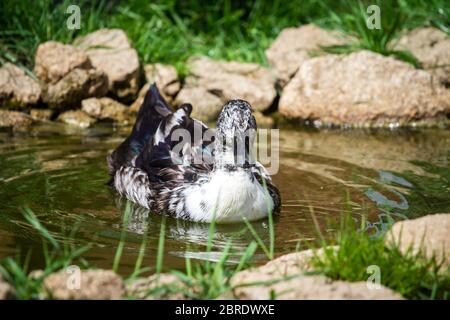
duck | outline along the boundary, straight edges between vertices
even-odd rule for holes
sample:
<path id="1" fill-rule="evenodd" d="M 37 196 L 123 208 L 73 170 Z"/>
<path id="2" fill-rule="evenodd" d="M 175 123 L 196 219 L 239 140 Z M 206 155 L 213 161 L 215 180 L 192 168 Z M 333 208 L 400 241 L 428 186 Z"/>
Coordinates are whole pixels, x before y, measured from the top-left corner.
<path id="1" fill-rule="evenodd" d="M 280 212 L 281 202 L 280 193 L 264 166 L 257 161 L 253 161 L 250 151 L 254 143 L 254 133 L 258 129 L 250 102 L 241 99 L 227 101 L 218 117 L 215 130 L 191 116 L 193 108 L 191 104 L 183 104 L 173 111 L 159 91 L 154 82 L 146 93 L 129 136 L 107 157 L 110 179 L 109 185 L 114 188 L 120 196 L 153 212 L 170 216 L 175 218 L 208 223 L 230 223 L 262 219 L 270 214 Z M 240 142 L 244 146 L 241 153 L 237 152 L 236 145 Z M 214 134 L 207 136 L 213 130 Z"/>

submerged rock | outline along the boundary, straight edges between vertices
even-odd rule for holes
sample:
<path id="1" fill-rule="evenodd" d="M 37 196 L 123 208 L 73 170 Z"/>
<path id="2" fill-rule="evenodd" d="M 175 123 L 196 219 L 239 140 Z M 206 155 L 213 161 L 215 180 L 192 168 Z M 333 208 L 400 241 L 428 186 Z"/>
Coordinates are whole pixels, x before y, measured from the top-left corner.
<path id="1" fill-rule="evenodd" d="M 156 274 L 145 278 L 141 278 L 134 280 L 126 286 L 126 295 L 131 298 L 142 299 L 153 299 L 176 300 L 190 300 L 190 298 L 183 293 L 194 290 L 192 288 L 188 288 L 177 276 L 170 274 L 162 274 L 158 275 Z"/>
<path id="2" fill-rule="evenodd" d="M 124 105 L 112 99 L 107 97 L 101 98 L 90 98 L 82 101 L 82 111 L 95 118 L 101 120 L 111 120 L 121 124 L 130 124 L 133 120 L 130 115 L 128 108 Z"/>
<path id="3" fill-rule="evenodd" d="M 88 270 L 80 272 L 80 277 L 79 288 L 72 283 L 74 275 L 70 274 L 65 270 L 61 270 L 46 277 L 43 284 L 49 298 L 61 300 L 76 299 L 99 300 L 114 300 L 121 299 L 125 291 L 125 287 L 121 277 L 112 271 L 108 270 Z"/>
<path id="4" fill-rule="evenodd" d="M 0 68 L 0 106 L 10 108 L 22 108 L 26 106 L 35 104 L 39 101 L 41 94 L 41 89 L 38 83 L 30 77 L 20 68 L 8 62 Z"/>
<path id="5" fill-rule="evenodd" d="M 443 83 L 450 84 L 450 39 L 447 34 L 435 28 L 429 27 L 425 27 L 412 30 L 400 38 L 396 47 L 398 50 L 409 50 L 430 73 Z"/>
<path id="6" fill-rule="evenodd" d="M 89 116 L 88 114 L 81 110 L 71 110 L 62 113 L 58 116 L 58 120 L 67 124 L 73 125 L 82 128 L 87 128 L 89 127 L 96 122 L 96 119 Z"/>
<path id="7" fill-rule="evenodd" d="M 47 103 L 51 109 L 62 110 L 68 107 L 74 107 L 78 106 L 82 100 L 91 97 L 101 97 L 107 92 L 107 77 L 102 71 L 94 69 L 74 69 L 56 83 L 54 84 L 49 84 L 43 95 L 43 101 Z"/>
<path id="8" fill-rule="evenodd" d="M 327 46 L 343 44 L 343 41 L 339 38 L 337 33 L 325 30 L 313 24 L 309 24 L 296 28 L 284 28 L 272 44 L 266 51 L 267 58 L 270 64 L 274 69 L 277 77 L 281 86 L 287 84 L 303 62 L 309 59 L 312 51 L 319 50 L 321 46 Z"/>
<path id="9" fill-rule="evenodd" d="M 391 245 L 396 245 L 405 255 L 411 248 L 411 253 L 416 254 L 421 251 L 426 255 L 424 256 L 431 259 L 434 255 L 438 262 L 443 262 L 444 268 L 450 268 L 450 214 L 432 214 L 412 220 L 399 221 L 395 223 L 389 232 L 386 236 L 386 242 Z"/>
<path id="10" fill-rule="evenodd" d="M 135 96 L 138 90 L 139 80 L 139 60 L 136 50 L 131 47 L 129 39 L 123 30 L 117 29 L 100 29 L 76 40 L 75 45 L 85 50 L 91 61 L 93 66 L 98 69 L 103 71 L 108 77 L 108 90 L 121 99 L 129 99 Z"/>
<path id="11" fill-rule="evenodd" d="M 402 299 L 401 295 L 388 288 L 382 286 L 378 289 L 368 289 L 366 282 L 354 282 L 336 281 L 321 275 L 305 275 L 305 271 L 311 271 L 312 267 L 309 261 L 314 254 L 321 255 L 324 251 L 320 249 L 315 252 L 311 250 L 307 250 L 282 256 L 269 262 L 263 266 L 239 272 L 230 281 L 233 288 L 233 294 L 235 298 L 242 299 L 286 299 L 290 300 L 327 299 L 365 299 L 369 300 L 378 299 Z"/>
<path id="12" fill-rule="evenodd" d="M 347 55 L 332 55 L 310 59 L 302 64 L 298 72 L 285 88 L 280 99 L 279 108 L 280 113 L 289 118 L 296 118 L 314 121 L 322 124 L 364 126 L 383 126 L 390 123 L 408 124 L 418 120 L 430 120 L 438 118 L 444 118 L 450 111 L 450 92 L 444 87 L 432 81 L 432 77 L 428 72 L 416 69 L 406 63 L 368 51 L 361 51 Z"/>
<path id="13" fill-rule="evenodd" d="M 70 45 L 63 44 L 55 41 L 49 41 L 39 45 L 36 52 L 34 72 L 38 78 L 45 82 L 54 84 L 74 69 L 79 68 L 84 69 L 88 69 L 92 68 L 91 62 L 86 54 L 81 50 Z"/>
<path id="14" fill-rule="evenodd" d="M 50 109 L 31 109 L 30 111 L 30 115 L 33 120 L 40 121 L 50 121 L 53 115 L 54 115 L 54 111 Z"/>
<path id="15" fill-rule="evenodd" d="M 256 64 L 235 62 L 215 61 L 205 57 L 197 57 L 189 60 L 188 65 L 191 74 L 186 78 L 186 85 L 179 94 L 180 95 L 186 90 L 193 88 L 201 88 L 216 96 L 220 99 L 222 104 L 231 99 L 243 99 L 248 101 L 256 111 L 263 111 L 269 108 L 272 104 L 276 95 L 276 91 L 274 85 L 275 78 L 268 69 Z"/>
<path id="16" fill-rule="evenodd" d="M 26 114 L 18 111 L 2 110 L 0 108 L 0 128 L 10 128 L 16 130 L 23 130 L 28 128 L 33 122 L 32 118 Z"/>

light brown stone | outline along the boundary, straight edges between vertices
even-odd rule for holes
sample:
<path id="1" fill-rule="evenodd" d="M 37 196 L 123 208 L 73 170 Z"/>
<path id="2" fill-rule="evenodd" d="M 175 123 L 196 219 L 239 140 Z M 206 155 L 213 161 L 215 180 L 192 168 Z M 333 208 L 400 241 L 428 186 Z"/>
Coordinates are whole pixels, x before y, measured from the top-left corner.
<path id="1" fill-rule="evenodd" d="M 191 298 L 182 293 L 188 290 L 193 290 L 193 288 L 187 288 L 185 284 L 177 277 L 171 274 L 162 274 L 158 275 L 156 274 L 145 278 L 139 278 L 127 284 L 126 288 L 127 296 L 131 298 L 142 299 L 153 299 L 176 300 L 187 300 Z"/>
<path id="2" fill-rule="evenodd" d="M 390 289 L 383 286 L 377 289 L 369 289 L 365 281 L 355 282 L 335 281 L 324 276 L 316 275 L 299 275 L 289 279 L 270 279 L 276 283 L 268 285 L 249 285 L 240 287 L 234 289 L 234 296 L 239 299 L 252 300 L 265 300 L 269 299 L 286 300 L 403 300 L 402 296 Z M 248 278 L 248 284 L 261 281 L 258 277 Z"/>
<path id="3" fill-rule="evenodd" d="M 111 120 L 124 125 L 130 124 L 133 120 L 127 107 L 119 102 L 107 97 L 101 98 L 90 98 L 82 101 L 82 110 L 91 116 L 97 119 L 102 120 Z"/>
<path id="4" fill-rule="evenodd" d="M 369 289 L 365 282 L 355 282 L 335 281 L 324 276 L 320 275 L 307 275 L 306 272 L 314 270 L 310 263 L 310 259 L 315 255 L 319 256 L 324 254 L 324 249 L 312 250 L 311 249 L 285 255 L 271 261 L 260 267 L 250 269 L 239 272 L 231 278 L 230 283 L 232 287 L 232 292 L 235 298 L 242 299 L 281 299 L 294 300 L 317 299 L 321 300 L 328 299 L 338 300 L 343 299 L 402 299 L 401 295 L 392 291 L 392 290 L 382 286 L 378 289 Z M 336 250 L 338 247 L 330 247 L 331 250 Z"/>
<path id="5" fill-rule="evenodd" d="M 184 103 L 191 103 L 193 106 L 193 110 L 191 116 L 196 119 L 207 122 L 214 121 L 216 120 L 223 106 L 222 100 L 202 87 L 184 87 L 177 96 L 174 104 L 178 106 Z"/>
<path id="6" fill-rule="evenodd" d="M 271 71 L 259 65 L 251 63 L 242 63 L 233 61 L 229 62 L 212 60 L 206 57 L 197 57 L 189 60 L 188 67 L 190 71 L 190 75 L 186 78 L 186 83 L 188 87 L 200 87 L 220 98 L 223 104 L 229 100 L 236 99 L 242 99 L 247 101 L 251 104 L 255 111 L 264 111 L 270 107 L 276 95 L 276 91 L 274 85 L 275 79 Z"/>
<path id="7" fill-rule="evenodd" d="M 26 106 L 35 104 L 39 101 L 41 94 L 41 89 L 38 83 L 30 77 L 20 68 L 8 62 L 0 68 L 0 107 L 15 108 L 21 108 Z"/>
<path id="8" fill-rule="evenodd" d="M 156 83 L 157 87 L 167 100 L 172 100 L 172 97 L 176 95 L 179 91 L 181 87 L 175 67 L 168 65 L 157 63 L 153 64 L 148 64 L 144 66 L 145 76 L 148 84 Z"/>
<path id="9" fill-rule="evenodd" d="M 96 119 L 91 117 L 83 111 L 81 110 L 70 110 L 60 114 L 58 117 L 58 120 L 67 124 L 80 127 L 81 128 L 87 128 L 94 124 L 96 121 Z"/>
<path id="10" fill-rule="evenodd" d="M 30 115 L 33 120 L 40 121 L 50 121 L 54 113 L 53 110 L 49 109 L 31 109 L 30 111 Z"/>
<path id="11" fill-rule="evenodd" d="M 15 291 L 13 287 L 0 276 L 0 300 L 8 300 L 15 299 Z"/>
<path id="12" fill-rule="evenodd" d="M 270 64 L 274 69 L 281 86 L 287 84 L 303 62 L 311 58 L 311 52 L 319 50 L 321 46 L 328 46 L 342 44 L 343 42 L 338 36 L 337 32 L 330 32 L 312 24 L 308 24 L 297 28 L 289 28 L 283 29 L 273 43 L 266 51 L 267 58 Z"/>
<path id="13" fill-rule="evenodd" d="M 93 67 L 87 55 L 81 50 L 70 45 L 63 44 L 55 41 L 49 41 L 39 45 L 35 55 L 35 63 L 34 72 L 38 78 L 45 82 L 54 84 L 66 75 L 71 71 L 76 68 L 88 69 Z"/>
<path id="14" fill-rule="evenodd" d="M 429 215 L 412 220 L 398 221 L 393 226 L 386 236 L 386 242 L 391 245 L 396 245 L 406 255 L 409 250 L 413 254 L 420 252 L 424 253 L 427 258 L 431 258 L 435 256 L 439 262 L 443 262 L 444 268 L 450 268 L 450 214 L 437 214 Z"/>
<path id="15" fill-rule="evenodd" d="M 303 63 L 294 77 L 284 89 L 279 104 L 279 110 L 281 114 L 289 118 L 296 118 L 314 121 L 319 124 L 363 126 L 384 126 L 390 123 L 408 124 L 418 120 L 423 120 L 443 118 L 450 112 L 450 91 L 441 85 L 433 82 L 429 73 L 422 70 L 418 70 L 406 63 L 368 51 L 361 51 L 347 55 L 333 55 L 311 59 Z"/>
<path id="16" fill-rule="evenodd" d="M 0 110 L 0 128 L 11 128 L 15 130 L 23 130 L 28 128 L 33 122 L 32 118 L 31 117 L 24 113 L 16 111 L 4 110 Z"/>
<path id="17" fill-rule="evenodd" d="M 108 76 L 108 89 L 120 99 L 129 99 L 135 96 L 138 92 L 139 78 L 139 60 L 136 50 L 131 47 L 129 39 L 123 30 L 117 29 L 100 29 L 76 40 L 75 45 L 84 50 L 89 57 L 94 67 L 103 71 Z"/>
<path id="18" fill-rule="evenodd" d="M 443 83 L 448 84 L 450 83 L 450 37 L 445 33 L 435 28 L 429 27 L 425 27 L 412 30 L 401 37 L 395 49 L 404 50 L 409 50 L 430 73 Z"/>
<path id="19" fill-rule="evenodd" d="M 86 70 L 82 69 L 74 69 L 55 84 L 48 85 L 47 89 L 44 93 L 43 100 L 48 104 L 50 108 L 57 110 L 61 110 L 66 108 L 79 106 L 82 100 L 91 97 L 101 97 L 107 92 L 107 77 L 101 70 L 91 69 Z"/>
<path id="20" fill-rule="evenodd" d="M 44 281 L 44 287 L 51 298 L 59 300 L 75 300 L 79 299 L 96 300 L 114 300 L 121 299 L 125 291 L 124 284 L 120 276 L 109 270 L 88 270 L 80 272 L 80 284 L 79 289 L 74 286 L 70 277 L 75 275 L 68 273 L 65 269 L 47 276 Z"/>

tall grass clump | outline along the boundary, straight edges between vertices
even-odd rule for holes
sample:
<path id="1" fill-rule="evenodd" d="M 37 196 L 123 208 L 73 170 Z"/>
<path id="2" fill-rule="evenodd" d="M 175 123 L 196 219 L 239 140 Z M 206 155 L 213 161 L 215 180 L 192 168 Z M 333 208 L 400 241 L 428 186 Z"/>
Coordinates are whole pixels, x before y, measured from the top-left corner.
<path id="1" fill-rule="evenodd" d="M 348 53 L 361 50 L 369 50 L 387 56 L 392 56 L 411 64 L 416 67 L 420 67 L 418 60 L 409 51 L 399 50 L 395 49 L 395 42 L 403 29 L 409 15 L 401 8 L 400 0 L 384 1 L 386 0 L 366 1 L 355 1 L 347 0 L 342 8 L 338 11 L 330 10 L 330 15 L 328 22 L 331 27 L 342 32 L 348 36 L 348 43 L 341 45 L 328 46 L 323 48 L 326 52 L 335 53 Z M 379 28 L 368 25 L 368 19 L 374 12 L 367 13 L 369 5 L 377 5 L 380 9 Z"/>

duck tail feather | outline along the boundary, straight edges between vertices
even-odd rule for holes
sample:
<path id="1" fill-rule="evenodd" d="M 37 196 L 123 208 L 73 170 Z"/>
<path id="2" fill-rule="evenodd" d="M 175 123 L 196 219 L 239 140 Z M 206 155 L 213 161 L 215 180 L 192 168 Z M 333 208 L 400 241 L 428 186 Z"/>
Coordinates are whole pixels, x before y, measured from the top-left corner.
<path id="1" fill-rule="evenodd" d="M 163 118 L 172 113 L 171 109 L 164 98 L 160 93 L 155 83 L 153 83 L 145 95 L 144 100 L 137 114 L 136 121 L 130 134 L 107 158 L 109 169 L 109 173 L 112 177 L 121 166 L 128 166 L 132 164 L 132 160 L 140 153 L 147 142 L 152 138 Z"/>

